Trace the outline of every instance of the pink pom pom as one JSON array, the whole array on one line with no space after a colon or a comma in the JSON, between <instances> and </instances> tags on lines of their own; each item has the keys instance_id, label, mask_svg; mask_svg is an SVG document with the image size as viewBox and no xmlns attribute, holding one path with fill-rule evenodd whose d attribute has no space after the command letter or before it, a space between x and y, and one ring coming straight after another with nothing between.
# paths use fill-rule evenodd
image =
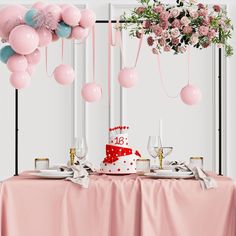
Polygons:
<instances>
[{"instance_id":1,"label":"pink pom pom","mask_svg":"<svg viewBox=\"0 0 236 236\"><path fill-rule=\"evenodd\" d=\"M57 66L54 71L54 77L57 82L63 85L68 85L70 84L74 81L75 75L73 68L70 65L62 64L58 66Z\"/></svg>"},{"instance_id":2,"label":"pink pom pom","mask_svg":"<svg viewBox=\"0 0 236 236\"><path fill-rule=\"evenodd\" d=\"M72 29L72 34L71 34L73 38L78 40L82 40L87 37L88 33L89 32L87 28L79 27L81 26L77 26Z\"/></svg>"},{"instance_id":3,"label":"pink pom pom","mask_svg":"<svg viewBox=\"0 0 236 236\"><path fill-rule=\"evenodd\" d=\"M70 4L61 4L59 5L62 10L62 11L69 7L76 7L74 5Z\"/></svg>"},{"instance_id":4,"label":"pink pom pom","mask_svg":"<svg viewBox=\"0 0 236 236\"><path fill-rule=\"evenodd\" d=\"M102 95L102 91L101 87L94 82L90 82L92 83L88 83L84 84L83 88L82 89L81 94L85 101L90 102L94 102L100 100Z\"/></svg>"},{"instance_id":5,"label":"pink pom pom","mask_svg":"<svg viewBox=\"0 0 236 236\"><path fill-rule=\"evenodd\" d=\"M138 78L135 68L126 68L122 69L119 73L118 78L119 82L122 87L129 88L133 87L136 83L138 79Z\"/></svg>"},{"instance_id":6,"label":"pink pom pom","mask_svg":"<svg viewBox=\"0 0 236 236\"><path fill-rule=\"evenodd\" d=\"M29 64L27 70L26 69L26 73L27 71L30 76L34 73L36 68L35 69L35 65Z\"/></svg>"},{"instance_id":7,"label":"pink pom pom","mask_svg":"<svg viewBox=\"0 0 236 236\"><path fill-rule=\"evenodd\" d=\"M28 65L28 63L25 57L25 56L17 54L16 54L12 56L8 59L7 64L8 69L12 72L26 71L25 70L27 69Z\"/></svg>"},{"instance_id":8,"label":"pink pom pom","mask_svg":"<svg viewBox=\"0 0 236 236\"><path fill-rule=\"evenodd\" d=\"M20 54L25 55L32 53L38 46L39 42L39 37L37 33L32 27L25 25L18 25L20 26L16 26L11 32L9 38L9 42L12 47L14 51Z\"/></svg>"},{"instance_id":9,"label":"pink pom pom","mask_svg":"<svg viewBox=\"0 0 236 236\"><path fill-rule=\"evenodd\" d=\"M37 64L40 62L41 54L39 50L40 49L36 49L34 52L25 56L28 62L28 64L36 65Z\"/></svg>"},{"instance_id":10,"label":"pink pom pom","mask_svg":"<svg viewBox=\"0 0 236 236\"><path fill-rule=\"evenodd\" d=\"M83 9L81 12L81 16L80 25L85 28L89 28L92 27L95 23L96 19L96 15L95 14L92 10L88 9Z\"/></svg>"},{"instance_id":11,"label":"pink pom pom","mask_svg":"<svg viewBox=\"0 0 236 236\"><path fill-rule=\"evenodd\" d=\"M32 7L32 8L37 10L41 10L47 6L47 4L43 2L37 2L33 4Z\"/></svg>"},{"instance_id":12,"label":"pink pom pom","mask_svg":"<svg viewBox=\"0 0 236 236\"><path fill-rule=\"evenodd\" d=\"M192 85L188 85L184 87L183 87L180 94L182 100L185 104L190 105L195 105L199 102L200 102L202 95L200 90L196 87Z\"/></svg>"},{"instance_id":13,"label":"pink pom pom","mask_svg":"<svg viewBox=\"0 0 236 236\"><path fill-rule=\"evenodd\" d=\"M47 46L47 45L51 43L52 39L52 35L50 31L44 28L40 29L37 30L37 31L39 38L39 42L38 46L41 47Z\"/></svg>"},{"instance_id":14,"label":"pink pom pom","mask_svg":"<svg viewBox=\"0 0 236 236\"><path fill-rule=\"evenodd\" d=\"M74 26L78 25L81 18L81 14L79 9L74 7L67 7L67 8L63 10L62 14L62 18L65 23L73 27Z\"/></svg>"},{"instance_id":15,"label":"pink pom pom","mask_svg":"<svg viewBox=\"0 0 236 236\"><path fill-rule=\"evenodd\" d=\"M16 89L22 89L28 87L30 84L31 79L28 73L26 72L20 71L22 72L13 72L10 77L10 82L12 86Z\"/></svg>"}]
</instances>

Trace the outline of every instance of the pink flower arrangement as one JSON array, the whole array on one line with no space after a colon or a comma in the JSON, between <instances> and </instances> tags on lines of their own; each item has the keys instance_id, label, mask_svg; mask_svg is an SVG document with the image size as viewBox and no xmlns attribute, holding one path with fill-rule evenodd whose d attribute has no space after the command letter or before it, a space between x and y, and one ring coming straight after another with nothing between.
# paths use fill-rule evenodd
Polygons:
<instances>
[{"instance_id":1,"label":"pink flower arrangement","mask_svg":"<svg viewBox=\"0 0 236 236\"><path fill-rule=\"evenodd\" d=\"M141 35L140 30L143 26L144 33L147 37L147 44L152 47L155 54L163 51L167 52L172 51L176 54L185 52L187 47L191 45L196 48L202 49L208 47L213 44L225 46L226 51L226 55L229 56L233 54L233 48L228 42L232 34L233 26L230 19L227 15L226 11L222 9L219 5L215 5L211 8L208 6L201 3L197 4L195 0L177 0L177 5L165 5L156 0L138 0L142 5L132 11L131 16L124 14L122 18L128 22L124 28L131 26L130 34L140 39Z\"/></svg>"}]
</instances>

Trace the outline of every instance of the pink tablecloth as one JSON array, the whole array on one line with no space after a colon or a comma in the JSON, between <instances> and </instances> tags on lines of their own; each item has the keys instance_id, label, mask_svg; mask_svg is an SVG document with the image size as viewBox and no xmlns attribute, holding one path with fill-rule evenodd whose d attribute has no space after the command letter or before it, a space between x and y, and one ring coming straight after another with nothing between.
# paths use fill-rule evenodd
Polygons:
<instances>
[{"instance_id":1,"label":"pink tablecloth","mask_svg":"<svg viewBox=\"0 0 236 236\"><path fill-rule=\"evenodd\" d=\"M23 175L5 181L1 184L0 201L0 220L1 236L236 236L236 230L234 192L235 187L233 181L224 177L217 177L219 188L212 190L202 190L198 181L192 180L157 180L142 178L134 176L92 176L89 188L84 189L77 185L63 180L44 180Z\"/></svg>"}]
</instances>

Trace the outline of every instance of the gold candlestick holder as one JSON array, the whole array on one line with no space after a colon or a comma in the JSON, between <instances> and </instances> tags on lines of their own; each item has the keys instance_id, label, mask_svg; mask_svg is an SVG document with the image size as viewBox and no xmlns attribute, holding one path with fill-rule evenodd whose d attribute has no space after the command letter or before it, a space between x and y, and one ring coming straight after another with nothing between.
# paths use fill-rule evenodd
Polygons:
<instances>
[{"instance_id":1,"label":"gold candlestick holder","mask_svg":"<svg viewBox=\"0 0 236 236\"><path fill-rule=\"evenodd\" d=\"M76 153L76 149L74 148L70 148L70 165L73 165L75 160Z\"/></svg>"},{"instance_id":2,"label":"gold candlestick holder","mask_svg":"<svg viewBox=\"0 0 236 236\"><path fill-rule=\"evenodd\" d=\"M159 159L160 167L158 168L162 170L163 168L163 157L164 159L163 152L163 148L158 148L157 152L157 156Z\"/></svg>"}]
</instances>

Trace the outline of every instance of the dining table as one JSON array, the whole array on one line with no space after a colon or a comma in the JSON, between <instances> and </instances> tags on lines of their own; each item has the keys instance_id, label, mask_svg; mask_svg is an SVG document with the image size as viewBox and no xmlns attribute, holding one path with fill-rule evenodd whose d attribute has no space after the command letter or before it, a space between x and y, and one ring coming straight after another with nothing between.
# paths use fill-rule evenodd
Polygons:
<instances>
[{"instance_id":1,"label":"dining table","mask_svg":"<svg viewBox=\"0 0 236 236\"><path fill-rule=\"evenodd\" d=\"M236 236L236 199L235 195L236 189L234 181L227 177L210 174L217 181L217 188L211 189L204 189L199 181L195 179L154 179L134 174L128 175L89 175L89 188L84 188L79 185L64 179L45 179L35 176L30 172L26 172L5 180L0 183L0 236Z\"/></svg>"}]
</instances>

